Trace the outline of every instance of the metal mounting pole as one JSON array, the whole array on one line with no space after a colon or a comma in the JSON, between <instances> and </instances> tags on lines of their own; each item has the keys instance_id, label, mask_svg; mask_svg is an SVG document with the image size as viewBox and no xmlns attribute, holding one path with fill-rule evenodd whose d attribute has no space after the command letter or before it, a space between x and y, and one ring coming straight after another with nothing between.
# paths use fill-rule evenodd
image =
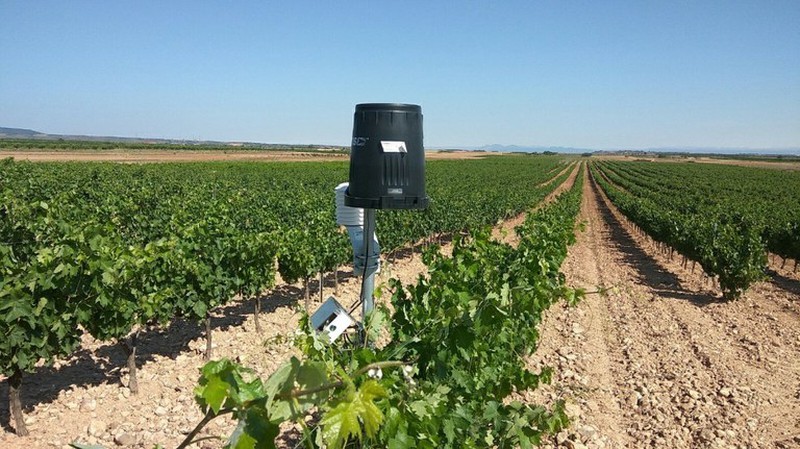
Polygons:
<instances>
[{"instance_id":1,"label":"metal mounting pole","mask_svg":"<svg viewBox=\"0 0 800 449\"><path fill-rule=\"evenodd\" d=\"M364 245L362 246L363 256L366 263L366 274L363 280L361 293L362 307L362 323L370 311L374 308L374 300L373 296L375 283L374 277L378 267L379 261L379 251L377 243L374 237L376 225L376 214L375 209L366 208L364 211Z\"/></svg>"}]
</instances>

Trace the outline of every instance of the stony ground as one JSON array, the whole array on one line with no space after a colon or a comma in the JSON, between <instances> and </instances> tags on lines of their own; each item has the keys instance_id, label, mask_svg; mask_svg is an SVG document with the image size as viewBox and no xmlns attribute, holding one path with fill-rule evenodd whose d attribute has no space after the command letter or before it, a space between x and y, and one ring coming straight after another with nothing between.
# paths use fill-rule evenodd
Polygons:
<instances>
[{"instance_id":1,"label":"stony ground","mask_svg":"<svg viewBox=\"0 0 800 449\"><path fill-rule=\"evenodd\" d=\"M548 312L542 327L541 345L532 366L547 364L556 368L555 382L536 393L536 399L547 402L559 397L568 400L568 413L576 419L572 429L557 436L550 446L577 448L800 448L800 279L787 267L773 266L772 279L755 286L736 302L720 302L717 290L698 273L683 267L681 257L664 254L630 226L591 183L586 183L580 220L587 226L562 267L570 284L592 291L600 287L610 289L604 294L590 294L575 308L555 307Z\"/></svg>"},{"instance_id":2,"label":"stony ground","mask_svg":"<svg viewBox=\"0 0 800 449\"><path fill-rule=\"evenodd\" d=\"M739 302L720 303L716 289L676 256L671 260L625 222L594 186L586 182L580 219L585 225L562 268L570 284L590 290L609 289L603 294L589 294L576 308L556 306L547 313L542 328L541 348L531 363L533 370L545 363L555 368L554 382L528 396L543 403L565 398L574 426L545 443L551 447L582 448L800 448L800 276L777 258L772 266L771 279L752 288ZM169 329L143 331L140 344L139 395L129 393L122 349L88 339L74 358L25 378L23 400L31 436L18 438L8 423L7 382L0 382L0 448L61 448L76 440L111 447L151 448L156 442L174 448L201 417L191 395L206 348L202 330L196 323L176 322ZM289 344L274 337L292 335L303 299L302 286L282 284L262 299L262 334L255 333L253 315L254 301L241 301L219 311L213 320L214 357L233 357L265 377L294 352ZM407 253L385 266L380 278L397 277L408 283L425 270L418 254ZM358 298L359 283L342 271L339 297L347 304ZM223 435L231 431L231 423L221 420L208 427L208 435ZM496 235L508 238L519 217L501 225ZM335 291L329 275L322 290L326 297ZM292 447L293 433L287 430L283 446ZM198 447L220 447L219 441L207 440ZM318 304L317 283L311 287Z\"/></svg>"},{"instance_id":3,"label":"stony ground","mask_svg":"<svg viewBox=\"0 0 800 449\"><path fill-rule=\"evenodd\" d=\"M233 148L229 151L175 150L164 149L146 150L66 150L62 151L40 150L0 150L0 159L9 158L32 161L94 161L136 163L171 162L226 161L294 161L349 161L349 155L342 153L333 153L329 151L308 151L258 150L242 150ZM426 151L426 159L430 160L451 159L470 159L481 158L491 155L501 155L505 153L491 153L475 151Z\"/></svg>"}]
</instances>

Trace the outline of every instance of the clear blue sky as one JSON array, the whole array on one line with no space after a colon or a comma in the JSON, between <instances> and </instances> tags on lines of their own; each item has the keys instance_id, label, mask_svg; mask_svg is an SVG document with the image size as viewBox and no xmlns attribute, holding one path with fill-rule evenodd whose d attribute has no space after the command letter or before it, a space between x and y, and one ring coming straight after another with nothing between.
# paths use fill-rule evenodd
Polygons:
<instances>
[{"instance_id":1,"label":"clear blue sky","mask_svg":"<svg viewBox=\"0 0 800 449\"><path fill-rule=\"evenodd\" d=\"M36 1L0 1L0 126L28 128L55 133L299 143L347 144L350 138L354 105L363 102L405 102L423 105L426 146L477 146L485 144L554 145L593 148L638 148L668 146L800 147L800 1L497 1L487 2L423 1Z\"/></svg>"}]
</instances>

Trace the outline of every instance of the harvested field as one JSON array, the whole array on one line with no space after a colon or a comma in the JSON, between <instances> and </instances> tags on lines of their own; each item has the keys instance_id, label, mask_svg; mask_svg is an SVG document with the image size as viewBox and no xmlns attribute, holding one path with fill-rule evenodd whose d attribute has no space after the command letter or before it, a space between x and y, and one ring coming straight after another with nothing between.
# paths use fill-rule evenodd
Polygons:
<instances>
[{"instance_id":1,"label":"harvested field","mask_svg":"<svg viewBox=\"0 0 800 449\"><path fill-rule=\"evenodd\" d=\"M669 157L663 158L632 156L602 155L593 157L599 160L639 161L682 163L695 163L712 164L729 165L747 167L752 167L795 171L800 170L800 162L794 161L780 161L776 159L775 161L714 158L693 156L682 158Z\"/></svg>"},{"instance_id":2,"label":"harvested field","mask_svg":"<svg viewBox=\"0 0 800 449\"><path fill-rule=\"evenodd\" d=\"M323 152L261 151L232 151L228 152L218 151L121 151L111 150L107 151L0 151L0 159L9 158L38 162L53 161L91 161L137 163L172 162L234 161L289 161L293 162L304 161L349 161L349 154ZM495 153L464 151L431 151L426 153L426 158L431 160L474 159L503 153Z\"/></svg>"}]
</instances>

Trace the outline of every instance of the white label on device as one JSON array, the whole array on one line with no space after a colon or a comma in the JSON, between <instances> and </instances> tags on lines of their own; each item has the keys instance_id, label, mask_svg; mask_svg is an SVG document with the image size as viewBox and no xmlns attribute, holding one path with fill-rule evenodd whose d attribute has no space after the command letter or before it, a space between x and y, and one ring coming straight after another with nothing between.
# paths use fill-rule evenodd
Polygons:
<instances>
[{"instance_id":1,"label":"white label on device","mask_svg":"<svg viewBox=\"0 0 800 449\"><path fill-rule=\"evenodd\" d=\"M386 153L407 153L406 144L404 141L381 141L382 150Z\"/></svg>"}]
</instances>

